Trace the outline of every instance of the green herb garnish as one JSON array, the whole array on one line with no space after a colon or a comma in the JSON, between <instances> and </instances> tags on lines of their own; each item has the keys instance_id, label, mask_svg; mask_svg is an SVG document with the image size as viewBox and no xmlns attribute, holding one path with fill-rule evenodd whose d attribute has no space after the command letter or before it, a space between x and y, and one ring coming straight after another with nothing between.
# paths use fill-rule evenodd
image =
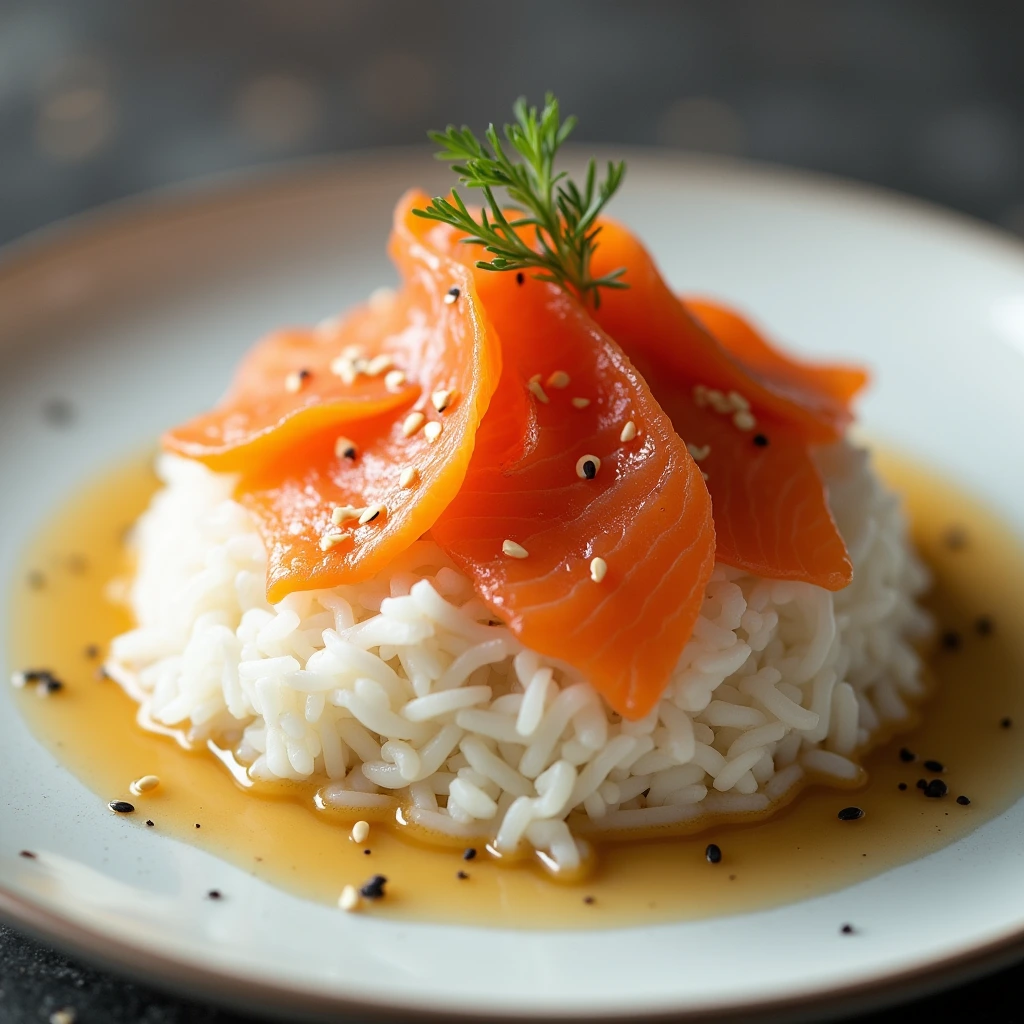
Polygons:
<instances>
[{"instance_id":1,"label":"green herb garnish","mask_svg":"<svg viewBox=\"0 0 1024 1024\"><path fill-rule=\"evenodd\" d=\"M467 127L450 126L443 132L429 132L429 137L442 147L436 158L453 162L453 169L465 186L482 190L486 201L477 220L453 188L450 201L436 196L425 210L413 210L416 215L445 223L467 233L466 243L482 245L494 258L476 263L477 268L494 271L536 270L535 278L557 284L599 307L599 288L626 288L624 267L598 278L591 277L590 265L601 227L594 223L623 180L626 163L608 163L606 177L598 183L596 161L591 158L582 189L563 172L555 173L555 156L578 122L574 116L561 121L557 99L548 92L541 113L521 98L514 105L515 123L504 125L504 144L493 124L485 131L485 144ZM508 221L493 190L505 189L509 201L505 208L522 215ZM532 248L516 231L523 227L533 227L536 243ZM522 159L518 161L506 151L510 149Z\"/></svg>"}]
</instances>

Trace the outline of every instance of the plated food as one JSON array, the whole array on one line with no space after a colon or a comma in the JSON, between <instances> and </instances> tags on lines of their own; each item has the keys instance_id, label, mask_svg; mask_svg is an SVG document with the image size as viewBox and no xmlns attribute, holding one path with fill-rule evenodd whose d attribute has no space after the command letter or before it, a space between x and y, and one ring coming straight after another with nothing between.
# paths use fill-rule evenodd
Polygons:
<instances>
[{"instance_id":1,"label":"plated food","mask_svg":"<svg viewBox=\"0 0 1024 1024\"><path fill-rule=\"evenodd\" d=\"M754 169L698 166L671 156L634 153L616 214L642 234L673 286L738 302L806 353L852 352L873 366L874 384L859 409L870 433L874 468L903 502L917 548L935 583L924 599L940 631L927 667L937 677L917 725L862 758L870 781L851 792L815 785L762 823L719 824L672 839L585 837L596 854L582 884L564 885L461 840L412 842L412 832L372 821L365 848L350 838L357 816L313 807L310 784L252 783L244 794L209 748L186 749L180 729L162 737L135 725L136 704L111 680L96 678L109 638L132 627L128 611L103 599L104 586L123 569L123 533L158 486L133 449L213 400L247 341L267 325L318 319L390 280L380 244L394 200L411 181L442 195L447 182L416 157L369 158L215 195L146 206L54 237L29 258L9 254L0 281L0 419L7 441L0 462L18 500L0 507L0 570L14 585L0 596L11 631L4 643L11 669L46 668L61 689L0 687L5 798L0 803L0 914L61 942L179 984L288 1010L365 1005L457 1012L597 1016L816 1006L910 978L951 977L966 958L986 956L1021 927L1016 835L1020 827L1022 645L1019 639L1020 489L993 440L1018 430L1019 374L987 313L1022 275L1009 246L972 227L849 187ZM360 886L386 875L385 896L352 916L334 908L345 884ZM40 414L59 398L72 408L71 423L56 424ZM156 774L160 786L135 795L130 784ZM947 795L930 799L918 786L939 779ZM964 325L971 324L972 358L962 360ZM571 937L536 931L549 926L577 929ZM136 809L121 815L107 806L122 799ZM853 805L865 815L842 821L838 813ZM1008 530L973 499L996 508Z\"/></svg>"},{"instance_id":2,"label":"plated food","mask_svg":"<svg viewBox=\"0 0 1024 1024\"><path fill-rule=\"evenodd\" d=\"M862 778L855 754L909 718L910 703L924 691L918 645L929 627L915 600L925 584L898 506L845 435L865 373L853 367L802 363L786 356L737 313L716 303L678 299L634 235L601 215L625 171L619 164L577 186L553 171L566 130L551 99L542 112L521 105L504 143L451 128L439 139L467 185L483 189L484 208L410 192L398 204L389 245L403 285L316 329L275 332L249 353L218 407L166 433L159 469L165 486L137 525L131 603L138 626L113 641L108 671L143 702L148 719L230 752L252 780L307 783L319 804L486 848L505 859L531 849L553 870L577 873L591 857L585 836L695 828L717 819L764 815L813 778L850 786ZM512 208L502 208L494 190L504 186Z\"/></svg>"}]
</instances>

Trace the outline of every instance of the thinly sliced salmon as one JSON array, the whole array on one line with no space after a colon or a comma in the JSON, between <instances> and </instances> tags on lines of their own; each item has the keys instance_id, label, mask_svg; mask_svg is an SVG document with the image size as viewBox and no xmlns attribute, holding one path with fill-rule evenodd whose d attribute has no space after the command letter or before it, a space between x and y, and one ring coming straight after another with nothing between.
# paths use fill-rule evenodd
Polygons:
<instances>
[{"instance_id":1,"label":"thinly sliced salmon","mask_svg":"<svg viewBox=\"0 0 1024 1024\"><path fill-rule=\"evenodd\" d=\"M846 404L836 401L831 391L820 388L807 376L764 372L766 361L745 363L714 337L668 287L648 252L628 230L613 221L605 221L592 262L595 277L625 266L627 289L605 291L595 318L632 358L643 352L658 360L658 365L680 378L724 393L737 390L758 413L792 425L810 443L828 443L839 439L853 418Z\"/></svg>"},{"instance_id":2,"label":"thinly sliced salmon","mask_svg":"<svg viewBox=\"0 0 1024 1024\"><path fill-rule=\"evenodd\" d=\"M578 301L556 287L521 275L476 271L477 287L503 345L503 371L499 387L478 434L476 450L461 489L431 533L473 581L478 593L528 647L578 668L616 711L631 719L647 713L661 696L699 612L715 558L711 502L696 465L644 381L611 338L596 325ZM418 223L426 244L471 263L480 250L462 244L451 228ZM524 558L503 552L505 540L523 548ZM587 479L586 456L594 457L595 475ZM411 202L426 206L426 196L413 197Z\"/></svg>"},{"instance_id":3,"label":"thinly sliced salmon","mask_svg":"<svg viewBox=\"0 0 1024 1024\"><path fill-rule=\"evenodd\" d=\"M852 580L852 564L829 508L826 487L811 457L810 445L838 438L851 417L847 403L865 379L858 371L818 369L791 361L763 341L741 318L706 303L698 309L726 335L722 344L666 286L651 258L636 239L618 225L608 224L602 232L593 267L596 274L625 265L627 290L607 293L594 316L637 365L682 437L699 456L713 504L718 560L763 577L800 580L837 591Z\"/></svg>"},{"instance_id":4,"label":"thinly sliced salmon","mask_svg":"<svg viewBox=\"0 0 1024 1024\"><path fill-rule=\"evenodd\" d=\"M288 434L287 445L244 443L231 450L230 467L242 473L236 494L255 517L268 551L267 598L274 603L295 590L330 587L371 578L428 530L460 489L472 454L476 433L500 375L500 352L497 339L476 293L472 273L456 261L424 248L407 228L405 211L398 211L390 249L406 283L390 309L364 308L337 328L332 347L361 346L370 354L391 353L396 368L407 376L412 404L379 408L365 401L358 417L344 401L331 403L321 419L296 413L274 429ZM358 513L375 506L380 508L373 520L359 524ZM354 509L347 518L334 517L334 509Z\"/></svg>"}]
</instances>

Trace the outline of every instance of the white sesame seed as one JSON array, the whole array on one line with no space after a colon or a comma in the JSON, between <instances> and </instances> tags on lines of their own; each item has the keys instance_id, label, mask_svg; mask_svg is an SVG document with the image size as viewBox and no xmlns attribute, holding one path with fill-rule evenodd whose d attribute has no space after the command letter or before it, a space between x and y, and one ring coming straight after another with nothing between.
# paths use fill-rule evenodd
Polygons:
<instances>
[{"instance_id":1,"label":"white sesame seed","mask_svg":"<svg viewBox=\"0 0 1024 1024\"><path fill-rule=\"evenodd\" d=\"M637 431L634 421L629 420L623 427L620 433L620 442L625 443L631 441L636 437Z\"/></svg>"},{"instance_id":2,"label":"white sesame seed","mask_svg":"<svg viewBox=\"0 0 1024 1024\"><path fill-rule=\"evenodd\" d=\"M335 507L332 512L332 524L339 525L349 520L358 519L364 510L364 508L347 505Z\"/></svg>"},{"instance_id":3,"label":"white sesame seed","mask_svg":"<svg viewBox=\"0 0 1024 1024\"><path fill-rule=\"evenodd\" d=\"M706 386L698 384L694 387L693 392L695 403L700 407L706 407L708 400L708 390Z\"/></svg>"},{"instance_id":4,"label":"white sesame seed","mask_svg":"<svg viewBox=\"0 0 1024 1024\"><path fill-rule=\"evenodd\" d=\"M539 381L535 380L531 380L528 385L530 391L535 397L539 401L546 404L550 401Z\"/></svg>"},{"instance_id":5,"label":"white sesame seed","mask_svg":"<svg viewBox=\"0 0 1024 1024\"><path fill-rule=\"evenodd\" d=\"M360 844L365 842L370 832L370 826L368 822L364 820L359 820L353 826L351 830L351 839L356 843Z\"/></svg>"},{"instance_id":6,"label":"white sesame seed","mask_svg":"<svg viewBox=\"0 0 1024 1024\"><path fill-rule=\"evenodd\" d=\"M301 390L306 376L301 371L292 371L287 376L285 382L285 388L290 393L296 393Z\"/></svg>"},{"instance_id":7,"label":"white sesame seed","mask_svg":"<svg viewBox=\"0 0 1024 1024\"><path fill-rule=\"evenodd\" d=\"M528 557L528 551L522 546L516 542L509 539L503 540L502 549L503 553L510 557L521 559Z\"/></svg>"},{"instance_id":8,"label":"white sesame seed","mask_svg":"<svg viewBox=\"0 0 1024 1024\"><path fill-rule=\"evenodd\" d=\"M383 311L390 307L397 297L396 291L392 288L386 286L382 286L373 290L368 297L368 305L375 311Z\"/></svg>"},{"instance_id":9,"label":"white sesame seed","mask_svg":"<svg viewBox=\"0 0 1024 1024\"><path fill-rule=\"evenodd\" d=\"M339 908L347 912L353 912L360 906L361 898L358 889L352 885L346 885L343 889L338 901Z\"/></svg>"},{"instance_id":10,"label":"white sesame seed","mask_svg":"<svg viewBox=\"0 0 1024 1024\"><path fill-rule=\"evenodd\" d=\"M552 388L563 389L568 386L571 381L570 376L564 370L559 370L552 373L547 379L547 385Z\"/></svg>"},{"instance_id":11,"label":"white sesame seed","mask_svg":"<svg viewBox=\"0 0 1024 1024\"><path fill-rule=\"evenodd\" d=\"M358 453L358 449L355 443L350 439L340 435L335 441L334 452L336 457L342 457L350 459L354 459Z\"/></svg>"},{"instance_id":12,"label":"white sesame seed","mask_svg":"<svg viewBox=\"0 0 1024 1024\"><path fill-rule=\"evenodd\" d=\"M365 351L363 347L355 344L351 344L344 347L341 354L341 357L352 361L360 360L365 358Z\"/></svg>"},{"instance_id":13,"label":"white sesame seed","mask_svg":"<svg viewBox=\"0 0 1024 1024\"><path fill-rule=\"evenodd\" d=\"M573 397L571 400L571 404L578 409L583 409L590 405L590 399L583 397Z\"/></svg>"},{"instance_id":14,"label":"white sesame seed","mask_svg":"<svg viewBox=\"0 0 1024 1024\"><path fill-rule=\"evenodd\" d=\"M705 482L709 480L709 474L705 471L701 470L701 475Z\"/></svg>"},{"instance_id":15,"label":"white sesame seed","mask_svg":"<svg viewBox=\"0 0 1024 1024\"><path fill-rule=\"evenodd\" d=\"M381 516L386 516L387 510L383 504L376 503L369 506L363 511L359 517L358 522L360 526L365 525L375 520Z\"/></svg>"},{"instance_id":16,"label":"white sesame seed","mask_svg":"<svg viewBox=\"0 0 1024 1024\"><path fill-rule=\"evenodd\" d=\"M377 376L393 367L393 360L388 354L379 354L367 362L365 372L371 376Z\"/></svg>"},{"instance_id":17,"label":"white sesame seed","mask_svg":"<svg viewBox=\"0 0 1024 1024\"><path fill-rule=\"evenodd\" d=\"M11 676L11 685L15 688L21 689L24 688L27 682L27 676L25 672L21 671L15 671Z\"/></svg>"},{"instance_id":18,"label":"white sesame seed","mask_svg":"<svg viewBox=\"0 0 1024 1024\"><path fill-rule=\"evenodd\" d=\"M413 487L418 480L419 473L416 467L407 467L402 470L399 480L400 487L407 489Z\"/></svg>"},{"instance_id":19,"label":"white sesame seed","mask_svg":"<svg viewBox=\"0 0 1024 1024\"><path fill-rule=\"evenodd\" d=\"M422 427L426 420L424 414L418 411L414 411L407 416L402 425L402 431L405 437L410 437L413 435Z\"/></svg>"},{"instance_id":20,"label":"white sesame seed","mask_svg":"<svg viewBox=\"0 0 1024 1024\"><path fill-rule=\"evenodd\" d=\"M542 374L539 373L535 374L529 379L529 383L540 383L542 379Z\"/></svg>"},{"instance_id":21,"label":"white sesame seed","mask_svg":"<svg viewBox=\"0 0 1024 1024\"><path fill-rule=\"evenodd\" d=\"M595 455L586 454L580 457L576 464L576 475L582 479L594 479L599 471L601 464L601 460Z\"/></svg>"},{"instance_id":22,"label":"white sesame seed","mask_svg":"<svg viewBox=\"0 0 1024 1024\"><path fill-rule=\"evenodd\" d=\"M756 425L756 418L747 410L740 410L735 413L732 418L735 426L742 431L753 429Z\"/></svg>"},{"instance_id":23,"label":"white sesame seed","mask_svg":"<svg viewBox=\"0 0 1024 1024\"><path fill-rule=\"evenodd\" d=\"M325 533L321 538L319 543L320 549L326 552L330 550L350 537L350 533L342 531L338 532Z\"/></svg>"},{"instance_id":24,"label":"white sesame seed","mask_svg":"<svg viewBox=\"0 0 1024 1024\"><path fill-rule=\"evenodd\" d=\"M444 303L448 305L452 305L458 300L460 293L459 287L453 287L448 290L448 291L444 297Z\"/></svg>"},{"instance_id":25,"label":"white sesame seed","mask_svg":"<svg viewBox=\"0 0 1024 1024\"><path fill-rule=\"evenodd\" d=\"M456 392L450 389L441 389L432 393L431 400L434 407L439 413L445 411L450 405L455 396Z\"/></svg>"},{"instance_id":26,"label":"white sesame seed","mask_svg":"<svg viewBox=\"0 0 1024 1024\"><path fill-rule=\"evenodd\" d=\"M442 432L442 424L437 421L431 421L426 424L423 429L424 435L428 441L432 443L436 441Z\"/></svg>"},{"instance_id":27,"label":"white sesame seed","mask_svg":"<svg viewBox=\"0 0 1024 1024\"><path fill-rule=\"evenodd\" d=\"M357 372L353 358L343 355L333 360L330 365L331 372L340 377L345 384L349 386L354 384L357 376Z\"/></svg>"},{"instance_id":28,"label":"white sesame seed","mask_svg":"<svg viewBox=\"0 0 1024 1024\"><path fill-rule=\"evenodd\" d=\"M602 557L594 557L590 563L590 576L593 581L599 583L603 580L607 572L607 563Z\"/></svg>"},{"instance_id":29,"label":"white sesame seed","mask_svg":"<svg viewBox=\"0 0 1024 1024\"><path fill-rule=\"evenodd\" d=\"M735 410L750 410L750 404L746 398L735 390L730 390L727 396Z\"/></svg>"},{"instance_id":30,"label":"white sesame seed","mask_svg":"<svg viewBox=\"0 0 1024 1024\"><path fill-rule=\"evenodd\" d=\"M62 1008L51 1013L49 1017L49 1024L74 1024L77 1019L77 1015L75 1010L71 1008Z\"/></svg>"},{"instance_id":31,"label":"white sesame seed","mask_svg":"<svg viewBox=\"0 0 1024 1024\"><path fill-rule=\"evenodd\" d=\"M686 448L694 461L699 462L708 456L711 450L710 445L706 445L702 447L687 443Z\"/></svg>"},{"instance_id":32,"label":"white sesame seed","mask_svg":"<svg viewBox=\"0 0 1024 1024\"><path fill-rule=\"evenodd\" d=\"M708 390L707 397L708 402L716 412L723 413L728 413L732 411L732 403L721 391L715 390Z\"/></svg>"},{"instance_id":33,"label":"white sesame seed","mask_svg":"<svg viewBox=\"0 0 1024 1024\"><path fill-rule=\"evenodd\" d=\"M406 381L406 375L401 370L395 369L388 372L385 376L384 380L385 386L388 391L395 392L399 391L404 385Z\"/></svg>"},{"instance_id":34,"label":"white sesame seed","mask_svg":"<svg viewBox=\"0 0 1024 1024\"><path fill-rule=\"evenodd\" d=\"M132 794L138 796L155 789L160 785L160 780L158 776L154 775L146 775L132 782L129 788Z\"/></svg>"}]
</instances>

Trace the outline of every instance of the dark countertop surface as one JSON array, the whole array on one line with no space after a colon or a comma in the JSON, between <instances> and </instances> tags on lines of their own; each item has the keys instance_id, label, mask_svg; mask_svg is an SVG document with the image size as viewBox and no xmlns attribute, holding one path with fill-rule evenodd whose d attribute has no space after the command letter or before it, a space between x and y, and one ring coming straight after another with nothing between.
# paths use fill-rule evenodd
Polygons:
<instances>
[{"instance_id":1,"label":"dark countertop surface","mask_svg":"<svg viewBox=\"0 0 1024 1024\"><path fill-rule=\"evenodd\" d=\"M872 182L946 204L1024 235L1024 63L1019 57L1024 5L964 4L948 0L833 0L725 0L702 2L523 0L512 6L457 0L395 0L386 7L371 0L155 0L128 5L118 0L0 0L0 242L111 199L233 168L349 149L422 141L425 127L465 121L477 128L504 115L519 92L536 99L549 87L581 118L579 140L656 145L772 161ZM65 1007L83 1024L244 1024L252 1018L171 996L76 962L0 926L0 1023L45 1021ZM1018 1004L1024 969L1017 967L907 1006L859 1019L876 1022L956 1018L1001 1022L1024 1020Z\"/></svg>"}]
</instances>

